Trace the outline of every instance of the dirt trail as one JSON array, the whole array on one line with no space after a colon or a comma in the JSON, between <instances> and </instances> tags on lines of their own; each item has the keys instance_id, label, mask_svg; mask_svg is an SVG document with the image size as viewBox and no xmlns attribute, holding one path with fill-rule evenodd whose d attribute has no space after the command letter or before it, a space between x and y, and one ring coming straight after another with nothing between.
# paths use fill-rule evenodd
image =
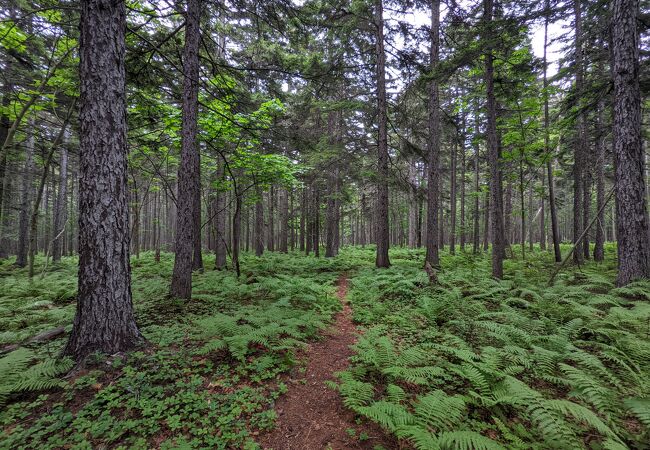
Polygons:
<instances>
[{"instance_id":1,"label":"dirt trail","mask_svg":"<svg viewBox=\"0 0 650 450\"><path fill-rule=\"evenodd\" d=\"M337 314L333 327L325 332L322 340L310 345L306 352L308 362L304 374L293 374L288 381L288 392L276 402L276 411L278 415L277 426L273 431L261 436L258 442L266 449L271 448L275 450L370 449L380 445L387 449L398 449L396 441L387 435L378 427L371 424L357 425L353 414L344 407L338 393L326 386L324 381L335 380L333 373L347 369L348 359L353 353L349 347L355 343L358 331L352 322L352 311L346 300L348 281L346 274L339 277L337 294L343 305L343 310ZM363 433L369 437L361 442L359 436ZM355 430L354 437L347 431L351 429Z\"/></svg>"}]
</instances>

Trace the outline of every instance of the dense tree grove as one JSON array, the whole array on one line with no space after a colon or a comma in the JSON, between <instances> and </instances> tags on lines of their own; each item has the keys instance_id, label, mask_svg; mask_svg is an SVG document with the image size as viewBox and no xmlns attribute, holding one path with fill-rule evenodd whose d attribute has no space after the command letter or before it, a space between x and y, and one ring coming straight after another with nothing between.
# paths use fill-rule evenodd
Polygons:
<instances>
[{"instance_id":1,"label":"dense tree grove","mask_svg":"<svg viewBox=\"0 0 650 450\"><path fill-rule=\"evenodd\" d=\"M616 264L614 288L650 300L643 280L650 278L650 253L648 120L650 4L645 0L464 0L294 0L78 1L0 0L0 260L3 277L23 277L29 285L78 264L75 319L66 322L67 344L54 353L69 357L80 367L96 354L114 355L152 345L132 290L132 269L152 262L166 268L156 273L166 304L185 309L210 290L197 289L211 273L227 286L256 284L266 261L321 258L317 264L341 264L346 275L346 252L372 252L376 278L390 277L401 252L408 252L428 282L426 289L451 289L449 258L461 258L471 275L485 254L487 283L518 283L524 271L535 265L550 287L562 273L578 274ZM518 449L539 441L513 432L504 411L497 413L489 431L466 427L476 435L424 437L414 431L417 419L398 419L396 410L371 411L350 399L366 380L352 370L339 387L346 406L418 448L491 448L481 437ZM590 448L644 448L641 438L620 437L623 417L605 409L593 413L559 403L530 412L555 408L595 428L605 439L596 447L557 428L550 432ZM633 356L613 353L589 367L599 372L621 363L642 378L645 368L634 363L646 349ZM472 356L456 356L493 386L499 377L478 363L483 356L478 339ZM487 388L474 391L484 409L513 400L515 391L487 392ZM495 306L491 333L502 343L518 335L497 320ZM455 414L461 401L439 390L428 396ZM355 320L383 320L373 305L355 304ZM395 352L382 338L362 340L367 352ZM214 336L226 336L247 320L214 326ZM649 426L647 397L629 410L642 410L640 425ZM430 414L429 432L445 430L443 417ZM633 337L600 336L590 348ZM562 385L557 371L543 374L541 383ZM305 339L313 332L298 328L282 338ZM394 401L406 386L387 383ZM405 381L417 385L434 375L422 373ZM519 390L515 408L533 401ZM31 336L1 341L18 346ZM12 315L11 307L0 304L0 315ZM586 327L574 338L588 339Z\"/></svg>"}]
</instances>

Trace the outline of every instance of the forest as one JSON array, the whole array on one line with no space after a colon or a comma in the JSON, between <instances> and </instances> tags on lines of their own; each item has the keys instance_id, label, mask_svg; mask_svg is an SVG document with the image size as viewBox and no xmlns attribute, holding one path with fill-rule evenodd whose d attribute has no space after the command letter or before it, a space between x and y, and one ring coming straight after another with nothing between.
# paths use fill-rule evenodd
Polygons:
<instances>
[{"instance_id":1,"label":"forest","mask_svg":"<svg viewBox=\"0 0 650 450\"><path fill-rule=\"evenodd\" d=\"M515 450L574 449L613 450L650 448L650 112L650 0L0 0L0 450L28 449Z\"/></svg>"}]
</instances>

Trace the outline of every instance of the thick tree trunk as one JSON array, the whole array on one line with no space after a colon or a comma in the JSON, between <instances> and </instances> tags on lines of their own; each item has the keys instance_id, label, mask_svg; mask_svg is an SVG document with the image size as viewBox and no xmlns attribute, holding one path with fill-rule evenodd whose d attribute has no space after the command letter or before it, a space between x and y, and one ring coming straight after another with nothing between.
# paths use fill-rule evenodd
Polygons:
<instances>
[{"instance_id":1,"label":"thick tree trunk","mask_svg":"<svg viewBox=\"0 0 650 450\"><path fill-rule=\"evenodd\" d=\"M29 223L31 204L33 193L33 179L34 163L33 159L34 153L34 122L31 118L29 125L29 129L25 147L25 162L22 182L21 203L19 215L19 230L16 265L24 268L27 264L27 260L29 244Z\"/></svg>"},{"instance_id":2,"label":"thick tree trunk","mask_svg":"<svg viewBox=\"0 0 650 450\"><path fill-rule=\"evenodd\" d=\"M439 235L440 231L439 222L440 198L440 119L438 81L434 78L428 84L428 120L429 138L427 142L428 163L427 182L427 229L425 262L429 263L434 268L439 267ZM438 65L440 40L439 30L440 16L440 0L431 0L430 56L430 71L434 72Z\"/></svg>"},{"instance_id":3,"label":"thick tree trunk","mask_svg":"<svg viewBox=\"0 0 650 450\"><path fill-rule=\"evenodd\" d=\"M377 197L376 238L377 247L376 260L376 268L386 268L390 266L389 253L389 215L388 192L389 163L387 125L387 106L385 72L384 27L382 0L375 0L376 30L376 71L378 126L378 139L377 143L378 155Z\"/></svg>"},{"instance_id":4,"label":"thick tree trunk","mask_svg":"<svg viewBox=\"0 0 650 450\"><path fill-rule=\"evenodd\" d=\"M59 189L54 212L53 240L52 261L57 262L61 260L64 236L64 232L67 220L67 186L68 180L67 176L68 164L68 151L69 139L65 139L61 148Z\"/></svg>"},{"instance_id":5,"label":"thick tree trunk","mask_svg":"<svg viewBox=\"0 0 650 450\"><path fill-rule=\"evenodd\" d=\"M492 240L492 276L498 279L503 277L504 238L503 213L501 194L501 180L499 150L496 126L496 100L494 90L494 77L493 56L490 42L492 37L489 32L487 38L488 50L485 56L485 76L487 103L487 140L488 158L490 170L490 217ZM484 11L486 24L490 24L492 20L493 8L493 0L484 0Z\"/></svg>"},{"instance_id":6,"label":"thick tree trunk","mask_svg":"<svg viewBox=\"0 0 650 450\"><path fill-rule=\"evenodd\" d=\"M79 361L93 352L116 353L128 350L140 343L143 339L136 325L132 306L129 255L129 213L128 208L125 73L124 65L126 17L125 3L106 0L98 1L81 0L80 78L81 82L80 139L80 203L79 230L80 248L77 309L72 330L64 352Z\"/></svg>"},{"instance_id":7,"label":"thick tree trunk","mask_svg":"<svg viewBox=\"0 0 650 450\"><path fill-rule=\"evenodd\" d=\"M197 216L200 224L200 163L197 145L197 135L199 59L198 55L200 36L199 22L200 12L200 0L187 0L187 8L185 16L185 41L183 53L183 69L184 73L182 108L181 149L181 159L178 171L178 186L175 241L175 257L170 292L171 296L183 299L190 299L192 288L192 270L199 262L197 258L195 246L200 237L195 236L197 230L196 222ZM195 211L198 205L199 211Z\"/></svg>"},{"instance_id":8,"label":"thick tree trunk","mask_svg":"<svg viewBox=\"0 0 650 450\"><path fill-rule=\"evenodd\" d=\"M646 188L644 174L644 158L641 131L641 100L639 84L639 35L637 27L639 0L613 0L612 40L614 88L614 124L613 128L616 195L616 226L618 237L618 271L617 284L623 286L638 278L650 278L650 235L648 213L646 203Z\"/></svg>"}]
</instances>

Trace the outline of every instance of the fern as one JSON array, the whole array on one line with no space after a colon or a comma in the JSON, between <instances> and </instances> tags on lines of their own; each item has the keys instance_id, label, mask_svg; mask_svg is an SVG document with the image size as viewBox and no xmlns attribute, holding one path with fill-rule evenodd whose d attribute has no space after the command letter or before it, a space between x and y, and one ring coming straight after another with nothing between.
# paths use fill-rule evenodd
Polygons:
<instances>
[{"instance_id":1,"label":"fern","mask_svg":"<svg viewBox=\"0 0 650 450\"><path fill-rule=\"evenodd\" d=\"M73 365L72 361L67 358L59 360L52 359L43 361L34 365L30 366L35 357L33 352L25 348L21 348L10 353L6 356L0 359L0 405L4 405L11 395L23 391L37 391L62 385L62 381L55 377L71 369Z\"/></svg>"},{"instance_id":2,"label":"fern","mask_svg":"<svg viewBox=\"0 0 650 450\"><path fill-rule=\"evenodd\" d=\"M631 398L624 401L625 406L638 418L640 422L644 424L645 426L650 427L650 398Z\"/></svg>"},{"instance_id":3,"label":"fern","mask_svg":"<svg viewBox=\"0 0 650 450\"><path fill-rule=\"evenodd\" d=\"M441 449L458 450L505 450L505 447L493 440L476 432L462 430L464 431L443 432L437 436L438 441Z\"/></svg>"},{"instance_id":4,"label":"fern","mask_svg":"<svg viewBox=\"0 0 650 450\"><path fill-rule=\"evenodd\" d=\"M460 423L462 418L466 415L466 407L465 402L461 396L449 396L439 389L430 393L425 396L418 397L414 405L414 413L417 417L417 421L423 425L438 430L451 430Z\"/></svg>"}]
</instances>

